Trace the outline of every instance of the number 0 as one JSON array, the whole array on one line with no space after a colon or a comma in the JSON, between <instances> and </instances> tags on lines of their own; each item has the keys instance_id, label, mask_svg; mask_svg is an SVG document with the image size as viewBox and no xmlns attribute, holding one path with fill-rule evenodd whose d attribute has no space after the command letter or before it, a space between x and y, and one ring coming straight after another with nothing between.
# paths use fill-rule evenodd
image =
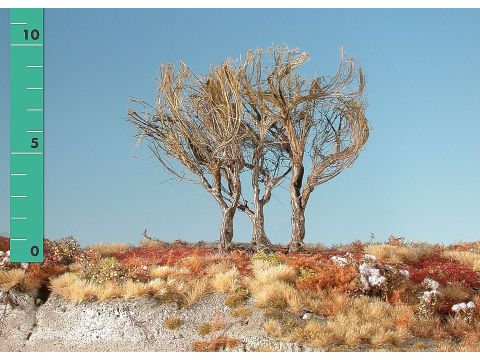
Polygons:
<instances>
[{"instance_id":1,"label":"number 0","mask_svg":"<svg viewBox=\"0 0 480 360\"><path fill-rule=\"evenodd\" d=\"M31 255L34 256L38 256L39 254L39 250L38 246L32 246L31 249Z\"/></svg>"}]
</instances>

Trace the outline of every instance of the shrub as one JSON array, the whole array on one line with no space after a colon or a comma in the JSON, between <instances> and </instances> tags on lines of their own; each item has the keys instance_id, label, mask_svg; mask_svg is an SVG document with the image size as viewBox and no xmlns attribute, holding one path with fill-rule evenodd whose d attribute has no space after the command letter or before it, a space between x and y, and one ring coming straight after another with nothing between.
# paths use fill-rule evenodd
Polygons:
<instances>
[{"instance_id":1,"label":"shrub","mask_svg":"<svg viewBox=\"0 0 480 360\"><path fill-rule=\"evenodd\" d=\"M348 292L356 289L358 284L357 283L358 271L354 264L350 264L343 266L330 263L326 263L309 270L303 270L303 276L298 278L296 284L299 289L310 289L314 290L333 289L337 292Z\"/></svg>"},{"instance_id":2,"label":"shrub","mask_svg":"<svg viewBox=\"0 0 480 360\"><path fill-rule=\"evenodd\" d=\"M10 250L5 250L7 251L0 251L0 268L6 267L6 265L10 264Z\"/></svg>"},{"instance_id":3,"label":"shrub","mask_svg":"<svg viewBox=\"0 0 480 360\"><path fill-rule=\"evenodd\" d=\"M279 265L282 263L280 259L277 254L271 253L266 253L262 251L255 253L252 258L252 260L261 261L266 263L270 265Z\"/></svg>"},{"instance_id":4,"label":"shrub","mask_svg":"<svg viewBox=\"0 0 480 360\"><path fill-rule=\"evenodd\" d=\"M117 259L112 257L102 258L97 260L85 261L82 268L81 273L81 277L86 280L96 283L100 284L109 281L116 282L118 283L124 280L126 276L126 271L120 264Z\"/></svg>"},{"instance_id":5,"label":"shrub","mask_svg":"<svg viewBox=\"0 0 480 360\"><path fill-rule=\"evenodd\" d=\"M63 265L68 265L76 261L80 253L80 247L76 238L72 236L67 236L55 241L45 241L46 249L47 254L48 252L48 259L56 263Z\"/></svg>"}]
</instances>

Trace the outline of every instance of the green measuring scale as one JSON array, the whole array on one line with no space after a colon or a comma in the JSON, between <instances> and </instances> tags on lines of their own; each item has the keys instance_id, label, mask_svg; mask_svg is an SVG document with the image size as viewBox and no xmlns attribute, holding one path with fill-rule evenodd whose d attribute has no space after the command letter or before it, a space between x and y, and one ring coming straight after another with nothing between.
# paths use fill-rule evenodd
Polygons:
<instances>
[{"instance_id":1,"label":"green measuring scale","mask_svg":"<svg viewBox=\"0 0 480 360\"><path fill-rule=\"evenodd\" d=\"M44 215L44 65L44 56L43 9L10 9L10 16L10 256L12 262L43 262Z\"/></svg>"}]
</instances>

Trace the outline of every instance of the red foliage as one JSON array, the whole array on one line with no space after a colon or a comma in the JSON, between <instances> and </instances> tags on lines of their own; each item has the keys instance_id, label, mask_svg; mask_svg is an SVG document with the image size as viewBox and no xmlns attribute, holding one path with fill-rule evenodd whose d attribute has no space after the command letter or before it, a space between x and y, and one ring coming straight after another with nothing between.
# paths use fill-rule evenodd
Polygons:
<instances>
[{"instance_id":1,"label":"red foliage","mask_svg":"<svg viewBox=\"0 0 480 360\"><path fill-rule=\"evenodd\" d=\"M209 341L194 341L192 344L193 350L199 352L212 352L221 350L225 350L226 348L231 349L238 345L238 340L234 338L230 338L225 336L218 336L220 337L213 338Z\"/></svg>"},{"instance_id":2,"label":"red foliage","mask_svg":"<svg viewBox=\"0 0 480 360\"><path fill-rule=\"evenodd\" d=\"M444 285L450 282L464 282L471 287L480 287L480 275L472 269L462 264L457 261L440 257L436 252L415 262L408 263L403 267L409 271L410 277L411 280L416 283L421 283L426 278L430 278Z\"/></svg>"},{"instance_id":3,"label":"red foliage","mask_svg":"<svg viewBox=\"0 0 480 360\"><path fill-rule=\"evenodd\" d=\"M251 256L248 252L239 250L234 250L230 255L230 259L235 265L238 269L241 274L244 275L250 275L252 271L251 262Z\"/></svg>"},{"instance_id":4,"label":"red foliage","mask_svg":"<svg viewBox=\"0 0 480 360\"><path fill-rule=\"evenodd\" d=\"M8 251L9 249L9 238L1 236L0 237L0 251Z\"/></svg>"},{"instance_id":5,"label":"red foliage","mask_svg":"<svg viewBox=\"0 0 480 360\"><path fill-rule=\"evenodd\" d=\"M162 266L166 265L171 266L175 265L186 257L195 256L205 257L216 253L217 249L210 247L211 248L196 246L180 245L172 244L168 244L161 247L142 247L132 248L126 251L114 255L121 263L128 266L143 265L149 266L156 265Z\"/></svg>"},{"instance_id":6,"label":"red foliage","mask_svg":"<svg viewBox=\"0 0 480 360\"><path fill-rule=\"evenodd\" d=\"M312 268L314 272L310 275L308 275L297 280L296 284L299 289L310 289L315 290L332 289L336 292L346 292L354 290L356 287L356 280L358 273L355 266L351 264L343 267L332 263Z\"/></svg>"},{"instance_id":7,"label":"red foliage","mask_svg":"<svg viewBox=\"0 0 480 360\"><path fill-rule=\"evenodd\" d=\"M336 256L347 257L346 252L335 248L323 250L315 253L286 254L279 254L280 259L285 263L291 266L299 268L299 267L303 267L312 269L316 267L325 263L329 262L332 256ZM349 253L356 261L360 260L363 254L361 252Z\"/></svg>"}]
</instances>

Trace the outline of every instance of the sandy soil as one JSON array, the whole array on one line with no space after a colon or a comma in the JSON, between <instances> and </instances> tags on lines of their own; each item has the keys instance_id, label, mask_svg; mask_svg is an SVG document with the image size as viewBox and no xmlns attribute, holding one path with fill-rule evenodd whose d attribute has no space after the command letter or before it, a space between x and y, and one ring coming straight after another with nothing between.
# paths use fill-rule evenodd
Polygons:
<instances>
[{"instance_id":1,"label":"sandy soil","mask_svg":"<svg viewBox=\"0 0 480 360\"><path fill-rule=\"evenodd\" d=\"M278 351L304 351L313 350L298 344L278 341L268 337L262 328L265 319L263 313L252 306L253 314L244 320L232 317L229 308L225 306L224 296L219 294L208 296L189 308L178 309L174 306L161 304L154 299L146 297L129 301L121 300L114 300L102 303L90 302L76 305L52 295L43 305L36 306L33 298L24 294L12 293L12 303L0 305L0 351L193 351L192 343L199 340L204 341L216 336L224 335L238 340L238 344L232 351L254 351L260 348L267 348ZM217 317L223 321L223 329L203 337L198 334L200 324L213 321ZM173 316L177 316L184 321L179 328L172 330L165 329L164 321Z\"/></svg>"}]
</instances>

